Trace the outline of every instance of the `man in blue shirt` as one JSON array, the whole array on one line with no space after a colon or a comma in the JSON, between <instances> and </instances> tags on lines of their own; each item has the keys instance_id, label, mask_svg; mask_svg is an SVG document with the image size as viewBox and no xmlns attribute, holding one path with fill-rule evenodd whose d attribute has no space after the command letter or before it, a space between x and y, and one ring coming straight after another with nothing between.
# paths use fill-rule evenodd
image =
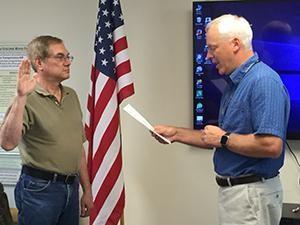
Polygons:
<instances>
[{"instance_id":1,"label":"man in blue shirt","mask_svg":"<svg viewBox=\"0 0 300 225\"><path fill-rule=\"evenodd\" d=\"M155 127L155 131L173 142L178 142L203 148L215 148L214 161L217 182L220 187L219 194L219 221L221 225L239 225L244 224L275 225L280 223L282 204L282 188L278 174L284 160L284 146L290 107L288 93L277 73L268 66L259 60L258 55L252 50L252 39L253 35L249 22L242 17L232 15L223 15L210 22L206 28L206 42L208 49L207 57L215 64L219 74L228 76L228 84L222 97L219 114L219 126L208 125L202 131L170 126L159 125ZM154 135L159 141L164 142Z\"/></svg>"}]
</instances>

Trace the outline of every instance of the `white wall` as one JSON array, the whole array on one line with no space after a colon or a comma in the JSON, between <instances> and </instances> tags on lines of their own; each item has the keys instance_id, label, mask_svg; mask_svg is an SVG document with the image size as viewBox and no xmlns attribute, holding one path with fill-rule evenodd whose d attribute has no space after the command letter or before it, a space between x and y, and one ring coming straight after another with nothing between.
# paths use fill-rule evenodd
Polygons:
<instances>
[{"instance_id":1,"label":"white wall","mask_svg":"<svg viewBox=\"0 0 300 225\"><path fill-rule=\"evenodd\" d=\"M156 143L145 129L126 114L122 113L123 152L126 189L125 225L166 225L199 224L212 225L217 224L217 215L216 211L217 203L217 186L214 181L214 176L211 151L205 151L180 144L174 144L167 146ZM133 73L135 77L135 88L136 94L125 102L130 103L140 111L153 123L174 124L185 127L192 127L192 16L191 12L192 0L122 0ZM93 58L92 50L98 0L51 0L29 0L25 1L13 0L0 0L1 5L0 12L1 41L23 41L27 42L37 35L46 34L56 35L64 39L66 45L75 58L72 68L71 79L66 83L77 89L84 111L89 84L90 66ZM288 153L285 167L282 172L282 178L284 185L285 201L300 203L300 188L298 184L299 170ZM297 149L299 158L300 144L292 141L292 146ZM9 189L10 197L12 191Z\"/></svg>"}]
</instances>

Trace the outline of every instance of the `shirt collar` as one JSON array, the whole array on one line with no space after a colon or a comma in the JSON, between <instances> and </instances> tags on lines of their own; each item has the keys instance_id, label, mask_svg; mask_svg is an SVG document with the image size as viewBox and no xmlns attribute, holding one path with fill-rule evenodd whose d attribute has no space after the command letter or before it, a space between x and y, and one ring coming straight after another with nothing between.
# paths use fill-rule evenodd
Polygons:
<instances>
[{"instance_id":1,"label":"shirt collar","mask_svg":"<svg viewBox=\"0 0 300 225\"><path fill-rule=\"evenodd\" d=\"M51 94L44 89L43 87L38 84L37 83L35 90L35 92L41 95L46 97L51 96L53 95ZM60 84L60 87L62 91L62 96L67 95L69 94L67 90L63 87L64 86Z\"/></svg>"},{"instance_id":2,"label":"shirt collar","mask_svg":"<svg viewBox=\"0 0 300 225\"><path fill-rule=\"evenodd\" d=\"M229 78L234 85L238 85L239 83L251 68L252 66L258 62L259 62L259 58L257 54L258 53L254 53L254 55L250 57L247 61L233 71L229 76Z\"/></svg>"}]
</instances>

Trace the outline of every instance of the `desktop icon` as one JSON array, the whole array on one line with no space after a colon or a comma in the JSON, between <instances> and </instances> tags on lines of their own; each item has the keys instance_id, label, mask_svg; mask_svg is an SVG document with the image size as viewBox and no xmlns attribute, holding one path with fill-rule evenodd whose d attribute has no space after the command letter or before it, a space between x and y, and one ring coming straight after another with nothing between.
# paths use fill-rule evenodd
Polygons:
<instances>
[{"instance_id":1,"label":"desktop icon","mask_svg":"<svg viewBox=\"0 0 300 225\"><path fill-rule=\"evenodd\" d=\"M203 58L202 54L196 54L196 60L197 64L201 64L203 62Z\"/></svg>"},{"instance_id":2,"label":"desktop icon","mask_svg":"<svg viewBox=\"0 0 300 225\"><path fill-rule=\"evenodd\" d=\"M196 9L195 10L196 14L202 14L202 6L201 5L197 5Z\"/></svg>"},{"instance_id":3,"label":"desktop icon","mask_svg":"<svg viewBox=\"0 0 300 225\"><path fill-rule=\"evenodd\" d=\"M201 16L197 16L196 19L195 25L196 24L197 25L201 25L202 19L202 17Z\"/></svg>"},{"instance_id":4,"label":"desktop icon","mask_svg":"<svg viewBox=\"0 0 300 225\"><path fill-rule=\"evenodd\" d=\"M211 23L212 18L210 17L206 17L205 20L205 22L204 22L206 26L210 21Z\"/></svg>"},{"instance_id":5,"label":"desktop icon","mask_svg":"<svg viewBox=\"0 0 300 225\"><path fill-rule=\"evenodd\" d=\"M196 90L196 94L195 98L198 99L203 99L203 90ZM198 85L201 86L200 88L202 88L202 86L203 85ZM201 105L201 107L202 107L202 106Z\"/></svg>"},{"instance_id":6,"label":"desktop icon","mask_svg":"<svg viewBox=\"0 0 300 225\"><path fill-rule=\"evenodd\" d=\"M202 35L203 33L202 29L197 29L196 32L196 37L199 41L200 40L202 39Z\"/></svg>"},{"instance_id":7,"label":"desktop icon","mask_svg":"<svg viewBox=\"0 0 300 225\"><path fill-rule=\"evenodd\" d=\"M198 88L202 88L202 79L198 79L196 82L196 87Z\"/></svg>"},{"instance_id":8,"label":"desktop icon","mask_svg":"<svg viewBox=\"0 0 300 225\"><path fill-rule=\"evenodd\" d=\"M199 125L203 125L203 116L196 116L196 124Z\"/></svg>"},{"instance_id":9,"label":"desktop icon","mask_svg":"<svg viewBox=\"0 0 300 225\"><path fill-rule=\"evenodd\" d=\"M197 102L196 109L197 114L198 113L202 113L203 111L203 105L200 101L198 104Z\"/></svg>"},{"instance_id":10,"label":"desktop icon","mask_svg":"<svg viewBox=\"0 0 300 225\"><path fill-rule=\"evenodd\" d=\"M196 70L195 72L199 77L202 73L203 75L203 67L199 65L199 66L196 67Z\"/></svg>"}]
</instances>

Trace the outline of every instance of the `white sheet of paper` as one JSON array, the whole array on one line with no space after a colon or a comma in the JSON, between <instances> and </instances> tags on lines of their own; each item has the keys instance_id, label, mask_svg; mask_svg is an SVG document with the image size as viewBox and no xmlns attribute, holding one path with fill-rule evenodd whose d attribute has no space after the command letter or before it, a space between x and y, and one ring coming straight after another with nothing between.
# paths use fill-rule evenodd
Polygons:
<instances>
[{"instance_id":1,"label":"white sheet of paper","mask_svg":"<svg viewBox=\"0 0 300 225\"><path fill-rule=\"evenodd\" d=\"M125 111L135 119L147 128L164 141L169 144L171 144L170 140L169 140L156 132L155 132L153 127L140 113L129 104L128 104L122 109Z\"/></svg>"}]
</instances>

